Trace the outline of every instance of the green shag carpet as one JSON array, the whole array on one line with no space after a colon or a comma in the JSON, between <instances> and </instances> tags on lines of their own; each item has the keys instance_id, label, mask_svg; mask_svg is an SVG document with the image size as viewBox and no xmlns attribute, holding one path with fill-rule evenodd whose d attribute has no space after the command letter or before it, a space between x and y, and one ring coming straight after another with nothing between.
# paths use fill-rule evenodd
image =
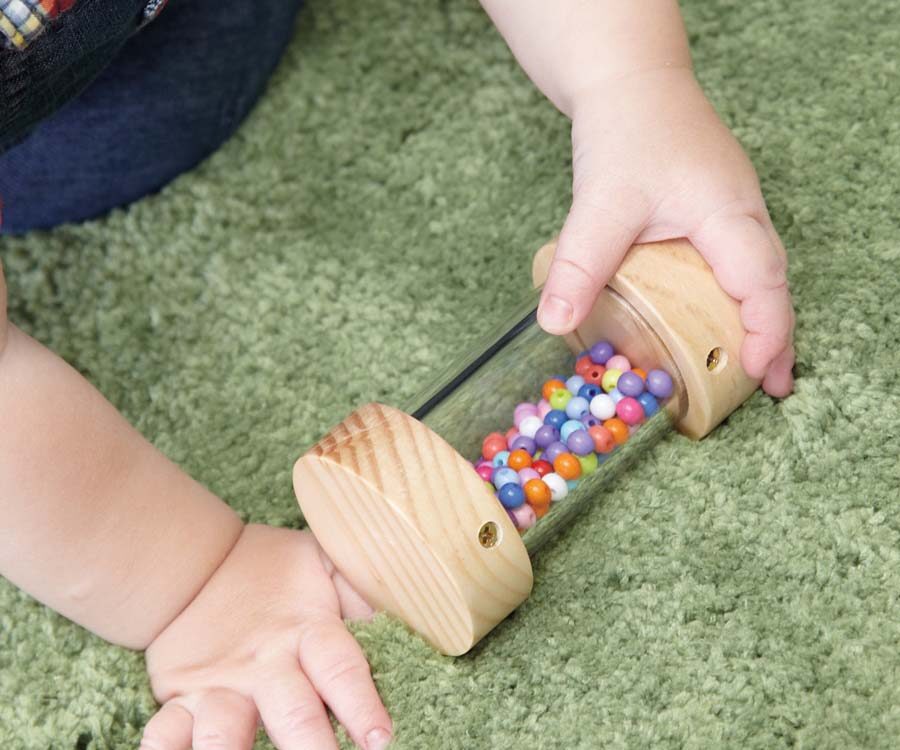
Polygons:
<instances>
[{"instance_id":1,"label":"green shag carpet","mask_svg":"<svg viewBox=\"0 0 900 750\"><path fill-rule=\"evenodd\" d=\"M797 393L780 403L759 394L699 445L674 434L655 447L569 533L537 558L533 597L467 657L443 658L387 616L357 630L395 724L397 748L889 748L900 746L900 324L900 81L900 5L896 2L688 0L684 8L699 78L757 165L776 226L789 249L797 316ZM301 522L289 479L294 458L352 408L371 399L400 404L517 301L528 286L531 254L562 225L570 195L569 124L533 89L476 3L313 0L299 19L295 40L263 100L235 138L205 164L156 195L99 221L2 242L14 321L76 365L161 449L253 521L297 527ZM142 726L154 710L140 655L107 645L3 583L0 594L0 747L81 750L136 747Z\"/></svg>"}]
</instances>

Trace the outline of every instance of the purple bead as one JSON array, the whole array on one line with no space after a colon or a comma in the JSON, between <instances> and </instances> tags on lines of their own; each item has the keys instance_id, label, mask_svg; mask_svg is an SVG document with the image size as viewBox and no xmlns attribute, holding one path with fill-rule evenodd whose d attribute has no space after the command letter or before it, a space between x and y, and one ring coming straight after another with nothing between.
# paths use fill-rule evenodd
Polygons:
<instances>
[{"instance_id":1,"label":"purple bead","mask_svg":"<svg viewBox=\"0 0 900 750\"><path fill-rule=\"evenodd\" d=\"M583 456L591 453L594 449L594 444L593 439L586 430L579 430L572 433L569 437L567 443L568 449L574 454Z\"/></svg>"},{"instance_id":2,"label":"purple bead","mask_svg":"<svg viewBox=\"0 0 900 750\"><path fill-rule=\"evenodd\" d=\"M589 350L589 356L594 363L604 365L616 353L609 342L601 340L595 343Z\"/></svg>"},{"instance_id":3,"label":"purple bead","mask_svg":"<svg viewBox=\"0 0 900 750\"><path fill-rule=\"evenodd\" d=\"M555 441L548 446L543 452L541 458L552 464L560 454L569 452L569 450L565 444L559 441ZM581 430L583 432L587 435L587 431Z\"/></svg>"},{"instance_id":4,"label":"purple bead","mask_svg":"<svg viewBox=\"0 0 900 750\"><path fill-rule=\"evenodd\" d=\"M510 446L512 450L525 450L529 455L533 455L537 449L536 440L520 435L513 440ZM542 428L546 426L542 424Z\"/></svg>"},{"instance_id":5,"label":"purple bead","mask_svg":"<svg viewBox=\"0 0 900 750\"><path fill-rule=\"evenodd\" d=\"M602 425L602 421L597 418L591 414L587 414L581 421L587 428L598 425Z\"/></svg>"},{"instance_id":6,"label":"purple bead","mask_svg":"<svg viewBox=\"0 0 900 750\"><path fill-rule=\"evenodd\" d=\"M544 449L553 443L559 440L559 431L553 426L549 424L544 424L539 428L535 434L534 441L537 447ZM531 451L532 456L535 451Z\"/></svg>"},{"instance_id":7,"label":"purple bead","mask_svg":"<svg viewBox=\"0 0 900 750\"><path fill-rule=\"evenodd\" d=\"M672 394L673 388L673 383L669 374L662 370L654 369L649 372L647 376L647 390L654 396L660 399L668 398Z\"/></svg>"},{"instance_id":8,"label":"purple bead","mask_svg":"<svg viewBox=\"0 0 900 750\"><path fill-rule=\"evenodd\" d=\"M626 396L635 397L639 396L644 390L644 384L640 376L630 371L622 373L616 384L616 388Z\"/></svg>"}]
</instances>

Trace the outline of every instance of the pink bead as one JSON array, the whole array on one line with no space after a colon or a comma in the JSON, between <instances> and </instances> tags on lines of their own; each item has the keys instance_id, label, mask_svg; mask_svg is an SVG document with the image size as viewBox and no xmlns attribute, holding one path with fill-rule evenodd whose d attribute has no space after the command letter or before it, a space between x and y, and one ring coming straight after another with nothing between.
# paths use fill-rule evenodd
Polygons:
<instances>
[{"instance_id":1,"label":"pink bead","mask_svg":"<svg viewBox=\"0 0 900 750\"><path fill-rule=\"evenodd\" d=\"M505 435L507 442L507 446L509 450L512 450L512 443L519 434L518 430L514 427L508 430Z\"/></svg>"},{"instance_id":2,"label":"pink bead","mask_svg":"<svg viewBox=\"0 0 900 750\"><path fill-rule=\"evenodd\" d=\"M537 479L541 478L539 472L532 468L528 467L528 468L521 469L518 473L519 477L520 477L522 486L524 486L526 482L532 479Z\"/></svg>"},{"instance_id":3,"label":"pink bead","mask_svg":"<svg viewBox=\"0 0 900 750\"><path fill-rule=\"evenodd\" d=\"M513 421L517 429L523 419L529 416L538 416L538 408L535 404L528 402L524 402L517 405L514 410Z\"/></svg>"},{"instance_id":4,"label":"pink bead","mask_svg":"<svg viewBox=\"0 0 900 750\"><path fill-rule=\"evenodd\" d=\"M512 511L515 520L515 524L518 529L528 529L535 525L537 518L535 512L528 503L524 503Z\"/></svg>"},{"instance_id":5,"label":"pink bead","mask_svg":"<svg viewBox=\"0 0 900 750\"><path fill-rule=\"evenodd\" d=\"M644 410L638 401L632 397L623 397L616 405L616 415L626 424L630 426L639 424L644 418Z\"/></svg>"},{"instance_id":6,"label":"pink bead","mask_svg":"<svg viewBox=\"0 0 900 750\"><path fill-rule=\"evenodd\" d=\"M552 407L546 399L541 399L537 406L537 415L543 420L546 416L552 409Z\"/></svg>"},{"instance_id":7,"label":"pink bead","mask_svg":"<svg viewBox=\"0 0 900 750\"><path fill-rule=\"evenodd\" d=\"M606 366L607 369L616 369L623 373L631 370L631 362L623 355L615 355L607 361Z\"/></svg>"},{"instance_id":8,"label":"pink bead","mask_svg":"<svg viewBox=\"0 0 900 750\"><path fill-rule=\"evenodd\" d=\"M494 468L490 463L485 463L476 467L476 471L481 478L486 481L490 483Z\"/></svg>"}]
</instances>

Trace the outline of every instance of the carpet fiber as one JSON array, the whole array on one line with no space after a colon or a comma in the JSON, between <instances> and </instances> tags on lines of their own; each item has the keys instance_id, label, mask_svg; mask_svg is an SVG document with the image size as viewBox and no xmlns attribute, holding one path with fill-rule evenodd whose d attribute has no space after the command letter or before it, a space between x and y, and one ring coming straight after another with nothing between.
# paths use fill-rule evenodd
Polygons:
<instances>
[{"instance_id":1,"label":"carpet fiber","mask_svg":"<svg viewBox=\"0 0 900 750\"><path fill-rule=\"evenodd\" d=\"M797 315L797 393L780 403L759 394L699 445L673 435L654 448L569 533L538 557L534 596L467 657L443 658L386 616L357 630L395 723L398 748L565 747L889 748L900 744L900 333L898 2L688 0L685 11L699 78L757 165L772 215L789 251ZM2 241L14 321L74 363L161 449L253 521L299 526L289 471L300 452L353 407L373 399L401 405L447 358L465 347L527 289L530 255L562 224L571 180L567 122L533 89L476 3L314 0L299 19L295 41L260 105L234 139L202 167L137 205L86 225ZM2 583L0 596L0 747L87 750L134 747L153 707L140 655L109 646Z\"/></svg>"}]
</instances>

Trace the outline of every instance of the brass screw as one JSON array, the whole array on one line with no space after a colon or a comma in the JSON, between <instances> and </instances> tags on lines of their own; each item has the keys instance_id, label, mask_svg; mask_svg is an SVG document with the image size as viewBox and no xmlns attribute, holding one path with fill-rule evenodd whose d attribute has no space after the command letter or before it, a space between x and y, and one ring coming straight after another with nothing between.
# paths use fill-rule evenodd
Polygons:
<instances>
[{"instance_id":1,"label":"brass screw","mask_svg":"<svg viewBox=\"0 0 900 750\"><path fill-rule=\"evenodd\" d=\"M714 347L709 353L707 359L707 369L711 372L715 371L719 367L723 353L720 347Z\"/></svg>"},{"instance_id":2,"label":"brass screw","mask_svg":"<svg viewBox=\"0 0 900 750\"><path fill-rule=\"evenodd\" d=\"M479 542L483 548L491 548L497 545L500 539L500 531L498 525L492 521L488 521L481 526L478 535Z\"/></svg>"}]
</instances>

